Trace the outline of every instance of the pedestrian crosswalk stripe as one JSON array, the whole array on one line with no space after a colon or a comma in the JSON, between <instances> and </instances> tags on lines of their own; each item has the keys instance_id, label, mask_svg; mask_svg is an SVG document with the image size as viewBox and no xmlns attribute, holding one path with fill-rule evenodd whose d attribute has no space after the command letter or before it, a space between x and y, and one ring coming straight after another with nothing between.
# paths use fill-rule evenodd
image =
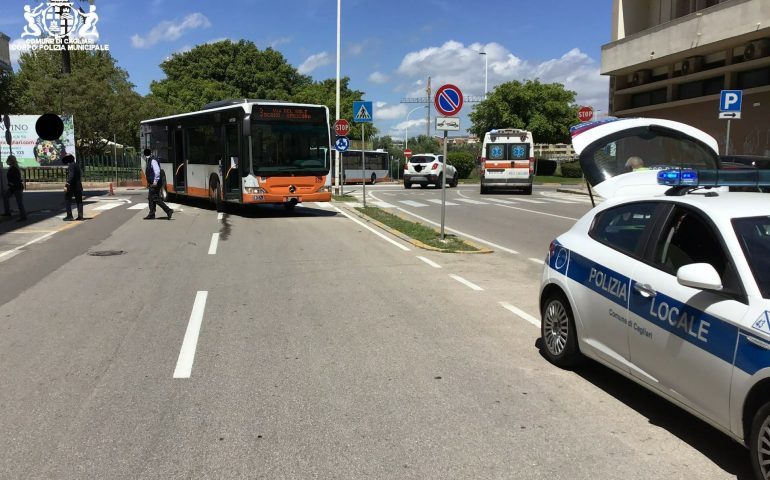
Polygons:
<instances>
[{"instance_id":1,"label":"pedestrian crosswalk stripe","mask_svg":"<svg viewBox=\"0 0 770 480\"><path fill-rule=\"evenodd\" d=\"M577 203L573 201L560 199L552 197L545 197L548 201L556 203L569 204L574 204Z\"/></svg>"},{"instance_id":2,"label":"pedestrian crosswalk stripe","mask_svg":"<svg viewBox=\"0 0 770 480\"><path fill-rule=\"evenodd\" d=\"M460 198L456 200L466 203L476 205L485 205L489 204L487 202L479 201L471 199Z\"/></svg>"},{"instance_id":3,"label":"pedestrian crosswalk stripe","mask_svg":"<svg viewBox=\"0 0 770 480\"><path fill-rule=\"evenodd\" d=\"M137 203L127 208L130 210L140 210L148 208L148 203Z\"/></svg>"},{"instance_id":4,"label":"pedestrian crosswalk stripe","mask_svg":"<svg viewBox=\"0 0 770 480\"><path fill-rule=\"evenodd\" d=\"M502 204L506 204L511 205L516 204L516 202L507 200L492 198L487 198L489 201Z\"/></svg>"},{"instance_id":5,"label":"pedestrian crosswalk stripe","mask_svg":"<svg viewBox=\"0 0 770 480\"><path fill-rule=\"evenodd\" d=\"M398 202L412 207L425 207L429 205L427 205L419 202L408 200L402 200Z\"/></svg>"},{"instance_id":6,"label":"pedestrian crosswalk stripe","mask_svg":"<svg viewBox=\"0 0 770 480\"><path fill-rule=\"evenodd\" d=\"M441 202L442 203L440 199L429 199L425 201L427 201L436 204L441 205ZM459 204L447 201L446 200L445 205L450 206L456 206Z\"/></svg>"},{"instance_id":7,"label":"pedestrian crosswalk stripe","mask_svg":"<svg viewBox=\"0 0 770 480\"><path fill-rule=\"evenodd\" d=\"M111 202L99 206L93 209L93 210L100 211L104 211L112 209L120 206L124 204L116 202L115 202Z\"/></svg>"},{"instance_id":8,"label":"pedestrian crosswalk stripe","mask_svg":"<svg viewBox=\"0 0 770 480\"><path fill-rule=\"evenodd\" d=\"M387 202L381 201L376 201L378 202L373 202L374 205L379 207L382 208L395 208L395 205L391 204Z\"/></svg>"}]
</instances>

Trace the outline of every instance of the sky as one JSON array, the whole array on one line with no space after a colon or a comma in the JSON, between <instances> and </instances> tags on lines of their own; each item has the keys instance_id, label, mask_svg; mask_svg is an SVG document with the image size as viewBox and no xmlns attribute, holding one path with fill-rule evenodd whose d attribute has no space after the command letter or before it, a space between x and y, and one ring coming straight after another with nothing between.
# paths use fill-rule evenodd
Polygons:
<instances>
[{"instance_id":1,"label":"sky","mask_svg":"<svg viewBox=\"0 0 770 480\"><path fill-rule=\"evenodd\" d=\"M612 0L510 0L501 2L448 0L341 0L341 76L349 76L351 88L365 92L364 99L374 103L374 123L380 134L403 139L406 127L409 137L426 132L425 108L412 112L407 123L407 113L420 104L399 103L404 97L424 97L428 75L434 90L446 83L457 85L465 96L484 96L486 68L490 93L496 85L514 80L538 79L543 82L559 82L577 93L577 104L591 106L599 113L607 111L609 78L600 74L601 46L610 41ZM261 50L272 46L302 73L318 81L336 77L336 40L337 2L333 0L223 0L219 2L196 0L94 0L98 43L108 45L119 66L127 70L138 93L148 94L151 81L165 78L159 64L172 55L190 49L196 45L225 39L253 41ZM16 61L25 25L24 7L38 5L37 0L4 0L0 16L0 31L12 38L12 60ZM460 113L462 129L471 126L467 116L474 104L467 101ZM75 5L89 11L88 0L72 0ZM431 103L432 122L437 115Z\"/></svg>"}]
</instances>

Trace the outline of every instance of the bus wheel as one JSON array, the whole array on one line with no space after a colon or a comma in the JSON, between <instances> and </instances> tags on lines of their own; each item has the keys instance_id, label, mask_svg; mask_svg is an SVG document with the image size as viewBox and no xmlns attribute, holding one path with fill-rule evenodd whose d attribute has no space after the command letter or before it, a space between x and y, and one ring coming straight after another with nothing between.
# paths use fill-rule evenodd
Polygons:
<instances>
[{"instance_id":1,"label":"bus wheel","mask_svg":"<svg viewBox=\"0 0 770 480\"><path fill-rule=\"evenodd\" d=\"M373 186L376 182L376 174L374 173L372 173L371 178L371 183Z\"/></svg>"},{"instance_id":2,"label":"bus wheel","mask_svg":"<svg viewBox=\"0 0 770 480\"><path fill-rule=\"evenodd\" d=\"M222 205L219 185L218 180L216 180L210 183L209 192L209 199L215 206L217 212L221 212L223 207Z\"/></svg>"},{"instance_id":3,"label":"bus wheel","mask_svg":"<svg viewBox=\"0 0 770 480\"><path fill-rule=\"evenodd\" d=\"M284 202L283 205L284 209L288 211L292 211L294 210L296 206L296 202Z\"/></svg>"}]
</instances>

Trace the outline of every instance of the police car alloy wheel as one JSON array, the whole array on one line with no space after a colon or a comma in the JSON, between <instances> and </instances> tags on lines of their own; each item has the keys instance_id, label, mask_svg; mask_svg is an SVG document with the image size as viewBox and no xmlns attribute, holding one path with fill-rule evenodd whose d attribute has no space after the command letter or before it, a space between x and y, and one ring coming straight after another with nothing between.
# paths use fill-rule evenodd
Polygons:
<instances>
[{"instance_id":1,"label":"police car alloy wheel","mask_svg":"<svg viewBox=\"0 0 770 480\"><path fill-rule=\"evenodd\" d=\"M765 480L770 479L770 403L766 403L762 408L760 408L754 418L752 425L750 444L752 462L757 478Z\"/></svg>"},{"instance_id":2,"label":"police car alloy wheel","mask_svg":"<svg viewBox=\"0 0 770 480\"><path fill-rule=\"evenodd\" d=\"M561 292L553 292L547 297L544 303L541 326L541 334L544 349L543 353L549 361L560 367L568 367L573 366L578 362L580 355L577 345L575 328L572 311L566 298Z\"/></svg>"}]
</instances>

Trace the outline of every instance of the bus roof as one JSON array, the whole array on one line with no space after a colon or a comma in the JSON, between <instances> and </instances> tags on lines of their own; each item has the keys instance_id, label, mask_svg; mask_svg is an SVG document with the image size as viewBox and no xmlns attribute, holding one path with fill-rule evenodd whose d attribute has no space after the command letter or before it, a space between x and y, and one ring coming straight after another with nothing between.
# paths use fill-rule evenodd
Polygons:
<instances>
[{"instance_id":1,"label":"bus roof","mask_svg":"<svg viewBox=\"0 0 770 480\"><path fill-rule=\"evenodd\" d=\"M328 109L325 105L320 105L296 103L278 100L256 100L244 99L240 101L236 100L228 100L217 102L213 102L208 104L201 110L174 115L145 120L141 121L140 124L144 124L154 122L174 119L203 114L240 107L246 112L250 112L251 106L256 105L273 105L288 106L311 107L315 107ZM218 104L225 104L222 106L215 106Z\"/></svg>"}]
</instances>

